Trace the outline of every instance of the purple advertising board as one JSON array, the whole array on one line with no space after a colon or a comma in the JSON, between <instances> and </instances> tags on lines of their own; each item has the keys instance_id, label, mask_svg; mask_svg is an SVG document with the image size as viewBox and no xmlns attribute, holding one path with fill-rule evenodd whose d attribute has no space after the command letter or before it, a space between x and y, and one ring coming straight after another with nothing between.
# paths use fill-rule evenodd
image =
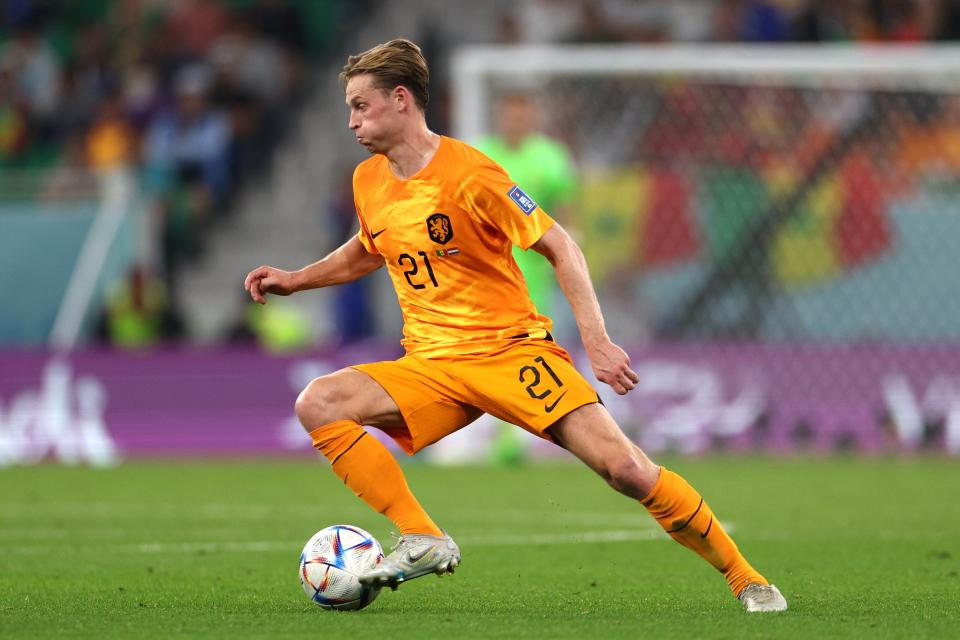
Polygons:
<instances>
[{"instance_id":1,"label":"purple advertising board","mask_svg":"<svg viewBox=\"0 0 960 640\"><path fill-rule=\"evenodd\" d=\"M692 453L716 450L777 453L850 451L868 453L931 451L960 454L960 345L907 346L883 344L837 345L684 344L628 349L641 383L624 398L596 382L601 398L632 439L652 452L669 449ZM368 345L360 348L282 356L243 350L182 350L135 353L84 351L63 355L33 351L0 351L0 464L26 464L50 458L70 463L112 464L123 459L153 456L204 456L301 455L313 451L293 413L296 395L310 379L353 363L396 358L397 347ZM498 425L487 418L425 450L424 457L447 461L485 459ZM532 456L558 455L556 447L532 439L526 443ZM592 380L589 365L581 353L573 352L582 372Z\"/></svg>"}]
</instances>

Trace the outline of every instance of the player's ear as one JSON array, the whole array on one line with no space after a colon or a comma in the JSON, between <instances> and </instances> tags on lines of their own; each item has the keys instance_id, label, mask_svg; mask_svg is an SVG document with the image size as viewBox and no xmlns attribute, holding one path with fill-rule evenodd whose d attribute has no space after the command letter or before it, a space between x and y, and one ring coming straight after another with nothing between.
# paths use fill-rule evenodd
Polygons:
<instances>
[{"instance_id":1,"label":"player's ear","mask_svg":"<svg viewBox=\"0 0 960 640\"><path fill-rule=\"evenodd\" d=\"M391 95L391 100L398 112L405 112L408 108L412 97L406 87L399 85L394 88L394 89Z\"/></svg>"}]
</instances>

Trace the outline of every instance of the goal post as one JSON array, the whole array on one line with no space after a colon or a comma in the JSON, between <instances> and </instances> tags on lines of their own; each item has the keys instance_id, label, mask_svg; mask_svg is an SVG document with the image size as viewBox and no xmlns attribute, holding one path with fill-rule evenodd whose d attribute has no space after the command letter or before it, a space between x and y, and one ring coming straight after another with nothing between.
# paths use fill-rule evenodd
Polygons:
<instances>
[{"instance_id":1,"label":"goal post","mask_svg":"<svg viewBox=\"0 0 960 640\"><path fill-rule=\"evenodd\" d=\"M854 88L893 86L938 89L947 80L960 82L960 45L896 45L854 46L809 44L803 45L533 45L465 46L453 53L451 76L455 101L453 127L455 136L469 140L490 130L489 107L498 84L528 81L536 86L556 78L571 78L591 76L652 79L674 76L754 84L783 84Z\"/></svg>"}]
</instances>

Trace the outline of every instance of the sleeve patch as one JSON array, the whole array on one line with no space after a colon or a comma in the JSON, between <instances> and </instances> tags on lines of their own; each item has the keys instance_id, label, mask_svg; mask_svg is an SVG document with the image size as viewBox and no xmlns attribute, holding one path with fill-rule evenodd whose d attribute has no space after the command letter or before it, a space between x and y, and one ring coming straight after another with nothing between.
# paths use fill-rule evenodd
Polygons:
<instances>
[{"instance_id":1,"label":"sleeve patch","mask_svg":"<svg viewBox=\"0 0 960 640\"><path fill-rule=\"evenodd\" d=\"M536 202L531 198L521 189L515 185L509 190L508 195L522 211L526 215L530 215L538 206Z\"/></svg>"}]
</instances>

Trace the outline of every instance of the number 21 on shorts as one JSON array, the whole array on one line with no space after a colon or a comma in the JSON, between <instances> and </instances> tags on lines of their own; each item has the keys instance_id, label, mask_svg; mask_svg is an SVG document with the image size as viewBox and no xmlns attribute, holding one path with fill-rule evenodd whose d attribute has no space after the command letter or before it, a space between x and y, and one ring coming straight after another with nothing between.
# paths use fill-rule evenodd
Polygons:
<instances>
[{"instance_id":1,"label":"number 21 on shorts","mask_svg":"<svg viewBox=\"0 0 960 640\"><path fill-rule=\"evenodd\" d=\"M551 413L568 390L559 391L565 385L541 355L533 359L536 364L523 366L519 371L519 382L524 385L528 394L533 400L544 400L544 409L545 413ZM545 378L541 373L541 369L549 375Z\"/></svg>"}]
</instances>

